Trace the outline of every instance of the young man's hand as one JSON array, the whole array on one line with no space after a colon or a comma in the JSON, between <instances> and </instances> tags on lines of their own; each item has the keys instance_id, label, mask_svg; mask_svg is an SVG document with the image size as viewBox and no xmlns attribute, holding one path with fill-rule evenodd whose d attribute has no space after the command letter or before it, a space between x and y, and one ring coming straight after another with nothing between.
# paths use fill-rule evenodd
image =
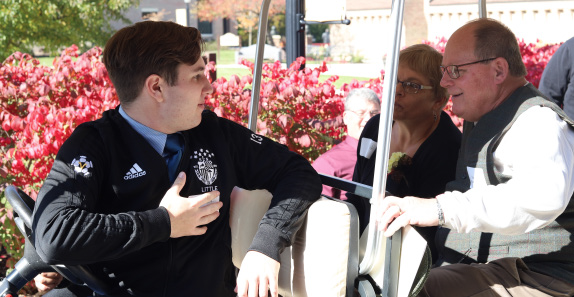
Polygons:
<instances>
[{"instance_id":1,"label":"young man's hand","mask_svg":"<svg viewBox=\"0 0 574 297\"><path fill-rule=\"evenodd\" d=\"M169 213L171 228L171 233L170 237L175 238L184 236L201 235L207 231L206 225L216 219L219 215L219 210L224 204L218 200L219 192L215 191L199 195L196 195L185 198L180 196L179 194L185 183L186 177L184 172L181 172L176 179L172 187L165 194L159 206L164 207Z\"/></svg>"},{"instance_id":2,"label":"young man's hand","mask_svg":"<svg viewBox=\"0 0 574 297\"><path fill-rule=\"evenodd\" d=\"M267 297L269 291L271 297L278 297L278 275L280 266L279 262L261 253L254 251L249 251L243 260L237 279L237 283L236 292L238 297Z\"/></svg>"}]
</instances>

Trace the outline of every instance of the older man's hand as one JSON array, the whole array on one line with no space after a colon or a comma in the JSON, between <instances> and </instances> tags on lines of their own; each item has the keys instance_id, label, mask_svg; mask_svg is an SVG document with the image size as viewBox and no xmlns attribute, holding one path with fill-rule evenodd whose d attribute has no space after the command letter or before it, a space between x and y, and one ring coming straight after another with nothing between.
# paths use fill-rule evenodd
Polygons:
<instances>
[{"instance_id":1,"label":"older man's hand","mask_svg":"<svg viewBox=\"0 0 574 297\"><path fill-rule=\"evenodd\" d=\"M392 236L399 229L408 225L422 226L422 227L438 225L438 212L436 199L426 199L409 196L402 198L390 196L383 199L380 206L377 209L377 226L380 231L384 231L384 235L388 237Z\"/></svg>"}]
</instances>

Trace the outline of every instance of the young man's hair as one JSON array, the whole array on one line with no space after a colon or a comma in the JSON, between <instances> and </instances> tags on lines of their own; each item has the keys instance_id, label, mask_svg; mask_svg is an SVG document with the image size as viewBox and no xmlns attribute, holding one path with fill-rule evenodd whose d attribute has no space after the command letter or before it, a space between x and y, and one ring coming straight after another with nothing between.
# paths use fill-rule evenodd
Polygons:
<instances>
[{"instance_id":1,"label":"young man's hair","mask_svg":"<svg viewBox=\"0 0 574 297\"><path fill-rule=\"evenodd\" d=\"M442 78L442 72L440 68L442 61L442 54L430 46L425 44L415 44L400 51L399 60L399 65L405 66L429 79L430 84L433 88L432 90L436 98L447 98L448 96L447 90L440 85L440 82Z\"/></svg>"},{"instance_id":2,"label":"young man's hair","mask_svg":"<svg viewBox=\"0 0 574 297\"><path fill-rule=\"evenodd\" d=\"M172 22L165 22L143 21L121 29L108 40L103 52L103 62L114 85L121 103L126 105L132 102L139 96L145 81L150 75L155 74L161 76L171 87L177 83L177 67L181 64L193 65L200 59L204 46L204 42L198 29L191 27L185 27Z\"/></svg>"},{"instance_id":3,"label":"young man's hair","mask_svg":"<svg viewBox=\"0 0 574 297\"><path fill-rule=\"evenodd\" d=\"M492 19L479 19L471 22L474 27L475 47L474 55L480 60L500 57L504 58L508 62L510 75L517 77L524 76L528 73L523 62L516 36L514 34L508 27L496 20Z\"/></svg>"}]
</instances>

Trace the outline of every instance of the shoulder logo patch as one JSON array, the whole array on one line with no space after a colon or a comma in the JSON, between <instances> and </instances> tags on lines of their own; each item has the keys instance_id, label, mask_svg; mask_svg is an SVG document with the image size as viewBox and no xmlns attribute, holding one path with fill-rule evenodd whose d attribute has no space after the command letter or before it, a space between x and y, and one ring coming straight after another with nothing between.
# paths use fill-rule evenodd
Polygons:
<instances>
[{"instance_id":1,"label":"shoulder logo patch","mask_svg":"<svg viewBox=\"0 0 574 297\"><path fill-rule=\"evenodd\" d=\"M215 155L208 150L201 149L198 151L194 151L193 156L189 157L197 162L193 167L198 178L201 181L206 185L211 185L217 178L218 173L217 169L217 165L210 159Z\"/></svg>"},{"instance_id":2,"label":"shoulder logo patch","mask_svg":"<svg viewBox=\"0 0 574 297\"><path fill-rule=\"evenodd\" d=\"M259 135L255 134L251 134L251 136L250 140L258 144L261 144L263 140L263 137Z\"/></svg>"},{"instance_id":3,"label":"shoulder logo patch","mask_svg":"<svg viewBox=\"0 0 574 297\"><path fill-rule=\"evenodd\" d=\"M93 165L91 161L88 161L86 156L81 156L76 159L75 157L70 165L74 166L74 171L82 174L86 177L92 176L91 175L91 168L93 168Z\"/></svg>"},{"instance_id":4,"label":"shoulder logo patch","mask_svg":"<svg viewBox=\"0 0 574 297\"><path fill-rule=\"evenodd\" d=\"M146 175L146 171L142 170L142 168L136 163L134 163L134 164L124 177L124 180L129 180L133 179Z\"/></svg>"}]
</instances>

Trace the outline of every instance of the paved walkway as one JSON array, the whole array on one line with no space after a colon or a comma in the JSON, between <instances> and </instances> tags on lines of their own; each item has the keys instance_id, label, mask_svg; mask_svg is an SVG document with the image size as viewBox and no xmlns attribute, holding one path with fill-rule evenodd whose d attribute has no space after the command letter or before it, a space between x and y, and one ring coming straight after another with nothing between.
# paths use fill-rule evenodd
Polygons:
<instances>
[{"instance_id":1,"label":"paved walkway","mask_svg":"<svg viewBox=\"0 0 574 297\"><path fill-rule=\"evenodd\" d=\"M361 77L372 78L376 78L381 76L381 72L384 68L383 63L373 64L375 63L346 63L344 64L327 64L328 71L324 74L331 75L348 76Z\"/></svg>"}]
</instances>

